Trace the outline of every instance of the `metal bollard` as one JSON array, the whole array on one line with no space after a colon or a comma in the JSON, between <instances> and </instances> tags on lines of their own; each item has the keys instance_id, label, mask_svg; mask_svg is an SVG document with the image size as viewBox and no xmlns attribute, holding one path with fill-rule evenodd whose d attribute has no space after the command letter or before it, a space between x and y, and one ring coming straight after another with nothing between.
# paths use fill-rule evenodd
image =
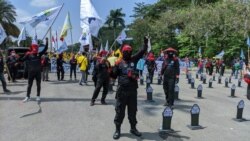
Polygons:
<instances>
[{"instance_id":1,"label":"metal bollard","mask_svg":"<svg viewBox=\"0 0 250 141\"><path fill-rule=\"evenodd\" d=\"M228 78L225 78L225 87L228 87Z\"/></svg>"},{"instance_id":2,"label":"metal bollard","mask_svg":"<svg viewBox=\"0 0 250 141\"><path fill-rule=\"evenodd\" d=\"M201 84L199 86L198 84L197 91L197 97L200 98L202 97L202 90L203 88Z\"/></svg>"},{"instance_id":3,"label":"metal bollard","mask_svg":"<svg viewBox=\"0 0 250 141\"><path fill-rule=\"evenodd\" d=\"M237 112L236 119L241 120L243 119L243 110L245 105L243 100L240 100L237 106Z\"/></svg>"},{"instance_id":4,"label":"metal bollard","mask_svg":"<svg viewBox=\"0 0 250 141\"><path fill-rule=\"evenodd\" d=\"M203 81L203 74L201 74L200 77L200 81Z\"/></svg>"},{"instance_id":5,"label":"metal bollard","mask_svg":"<svg viewBox=\"0 0 250 141\"><path fill-rule=\"evenodd\" d=\"M203 84L206 84L206 75L204 73L203 78Z\"/></svg>"},{"instance_id":6,"label":"metal bollard","mask_svg":"<svg viewBox=\"0 0 250 141\"><path fill-rule=\"evenodd\" d=\"M242 79L240 77L238 80L238 87L242 87L241 86Z\"/></svg>"},{"instance_id":7,"label":"metal bollard","mask_svg":"<svg viewBox=\"0 0 250 141\"><path fill-rule=\"evenodd\" d=\"M142 76L140 76L140 84L143 85L144 85L144 77Z\"/></svg>"},{"instance_id":8,"label":"metal bollard","mask_svg":"<svg viewBox=\"0 0 250 141\"><path fill-rule=\"evenodd\" d=\"M175 100L179 100L179 86L177 85L175 85L175 90L174 88L175 94Z\"/></svg>"},{"instance_id":9,"label":"metal bollard","mask_svg":"<svg viewBox=\"0 0 250 141\"><path fill-rule=\"evenodd\" d=\"M191 80L191 88L194 89L195 87L195 79L193 77Z\"/></svg>"},{"instance_id":10,"label":"metal bollard","mask_svg":"<svg viewBox=\"0 0 250 141\"><path fill-rule=\"evenodd\" d=\"M212 88L213 79L211 78L209 79L209 83L208 87L211 88Z\"/></svg>"},{"instance_id":11,"label":"metal bollard","mask_svg":"<svg viewBox=\"0 0 250 141\"><path fill-rule=\"evenodd\" d=\"M162 114L163 118L162 126L160 130L163 131L170 131L171 129L171 122L173 114L173 110L169 107L166 107L163 112Z\"/></svg>"},{"instance_id":12,"label":"metal bollard","mask_svg":"<svg viewBox=\"0 0 250 141\"><path fill-rule=\"evenodd\" d=\"M148 77L147 76L146 83L146 88L148 88L150 86L151 82L150 78Z\"/></svg>"},{"instance_id":13,"label":"metal bollard","mask_svg":"<svg viewBox=\"0 0 250 141\"><path fill-rule=\"evenodd\" d=\"M235 97L235 93L236 87L234 83L231 88L231 97Z\"/></svg>"},{"instance_id":14,"label":"metal bollard","mask_svg":"<svg viewBox=\"0 0 250 141\"><path fill-rule=\"evenodd\" d=\"M200 74L196 73L196 79L199 79L199 75Z\"/></svg>"},{"instance_id":15,"label":"metal bollard","mask_svg":"<svg viewBox=\"0 0 250 141\"><path fill-rule=\"evenodd\" d=\"M147 101L152 102L153 102L153 89L150 85L149 88L148 86L146 90L147 94Z\"/></svg>"},{"instance_id":16,"label":"metal bollard","mask_svg":"<svg viewBox=\"0 0 250 141\"><path fill-rule=\"evenodd\" d=\"M213 74L213 81L216 81L215 76L215 74Z\"/></svg>"},{"instance_id":17,"label":"metal bollard","mask_svg":"<svg viewBox=\"0 0 250 141\"><path fill-rule=\"evenodd\" d=\"M230 76L229 79L229 83L232 83L232 76Z\"/></svg>"},{"instance_id":18,"label":"metal bollard","mask_svg":"<svg viewBox=\"0 0 250 141\"><path fill-rule=\"evenodd\" d=\"M221 76L219 76L218 79L218 84L221 84Z\"/></svg>"},{"instance_id":19,"label":"metal bollard","mask_svg":"<svg viewBox=\"0 0 250 141\"><path fill-rule=\"evenodd\" d=\"M200 107L196 104L194 104L191 109L190 111L191 117L191 126L189 126L191 130L192 129L193 130L198 129L202 129L202 126L199 125L199 121Z\"/></svg>"}]
</instances>

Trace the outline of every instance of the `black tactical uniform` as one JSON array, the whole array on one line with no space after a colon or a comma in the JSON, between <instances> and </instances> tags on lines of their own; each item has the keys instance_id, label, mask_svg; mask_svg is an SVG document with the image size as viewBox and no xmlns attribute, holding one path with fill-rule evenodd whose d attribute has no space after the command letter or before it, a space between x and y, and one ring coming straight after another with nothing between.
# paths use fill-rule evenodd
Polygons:
<instances>
[{"instance_id":1,"label":"black tactical uniform","mask_svg":"<svg viewBox=\"0 0 250 141\"><path fill-rule=\"evenodd\" d=\"M101 101L102 104L106 104L105 99L107 95L108 91L109 83L110 76L109 75L110 71L109 73L110 66L111 67L109 62L105 59L103 59L94 67L93 78L96 78L96 85L91 102L91 104L89 105L93 106L95 101L98 96L99 93L101 89L101 87L103 87L103 91Z\"/></svg>"},{"instance_id":2,"label":"black tactical uniform","mask_svg":"<svg viewBox=\"0 0 250 141\"><path fill-rule=\"evenodd\" d=\"M174 56L174 55L176 52L177 51L171 48L168 48L166 51L168 55L166 59L164 61L163 66L161 72L161 73L164 77L163 83L163 87L166 98L166 104L165 102L164 106L173 106L174 104L174 92L175 84L179 82L179 73L180 75L179 63L178 59L175 57Z\"/></svg>"},{"instance_id":3,"label":"black tactical uniform","mask_svg":"<svg viewBox=\"0 0 250 141\"><path fill-rule=\"evenodd\" d=\"M26 54L22 59L24 61L26 61L27 67L26 65L28 72L28 80L27 97L22 101L25 102L29 101L30 97L31 89L33 84L33 80L36 79L37 89L37 99L39 96L39 100L38 98L37 101L40 100L41 82L41 56L47 51L48 47L48 38L46 38L46 43L45 47L42 51L38 53L38 45L33 45L31 46L31 50L28 52Z\"/></svg>"},{"instance_id":4,"label":"black tactical uniform","mask_svg":"<svg viewBox=\"0 0 250 141\"><path fill-rule=\"evenodd\" d=\"M131 129L130 132L135 135L137 136L141 136L141 133L136 129L137 119L136 121L137 103L137 91L138 85L137 80L139 77L139 73L136 69L135 63L139 61L138 60L143 57L144 53L146 52L147 48L148 39L146 37L144 40L144 46L142 50L141 50L136 54L132 56L132 49L129 45L125 45L122 47L123 59L117 61L112 73L111 74L113 78L119 77L118 78L118 85L116 95L116 108L115 106L116 113L115 117L114 122L116 126L116 130L113 137L114 139L118 139L120 136L120 127L124 119L126 106L127 106L128 110L128 118L131 125Z\"/></svg>"}]
</instances>

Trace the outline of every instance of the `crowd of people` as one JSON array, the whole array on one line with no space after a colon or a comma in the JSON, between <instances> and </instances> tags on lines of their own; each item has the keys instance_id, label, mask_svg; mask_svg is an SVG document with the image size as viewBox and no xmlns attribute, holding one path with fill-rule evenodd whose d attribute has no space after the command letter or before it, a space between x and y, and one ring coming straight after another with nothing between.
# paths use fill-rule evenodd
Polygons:
<instances>
[{"instance_id":1,"label":"crowd of people","mask_svg":"<svg viewBox=\"0 0 250 141\"><path fill-rule=\"evenodd\" d=\"M127 44L122 45L120 49L121 53L111 52L104 50L94 53L90 53L88 46L84 46L85 51L73 54L69 60L65 61L62 53L56 57L56 72L58 81L65 81L64 73L65 75L64 66L65 62L70 64L70 80L74 79L77 80L76 72L78 67L81 75L79 81L79 85L83 86L88 86L88 77L90 68L90 64L93 64L92 78L95 88L90 102L90 106L94 106L100 92L101 88L103 88L101 100L101 104L106 105L106 101L105 101L110 85L114 85L115 80L117 80L118 84L116 92L116 103L115 110L116 114L114 120L116 129L113 138L115 139L119 139L121 130L121 125L124 119L126 106L128 109L128 117L131 127L131 133L137 136L141 136L141 134L136 127L137 121L136 117L137 107L137 92L138 84L137 80L144 76L143 75L144 68L148 69L147 77L150 81L150 83L153 83L154 73L158 70L160 77L163 77L163 89L166 101L164 106L174 107L174 91L175 85L179 82L180 68L180 60L177 56L177 51L171 47L161 52L160 56L157 59L152 51L147 51L148 47L148 38L144 37L144 46L136 53L132 56L132 47ZM8 67L9 75L9 80L15 82L16 71L15 67L19 61L25 62L28 81L27 93L23 102L28 102L30 99L31 89L35 78L37 86L37 96L36 100L40 102L41 81L49 81L49 74L51 61L47 52L48 46L48 40L47 38L45 47L42 51L38 52L38 47L37 43L33 42L29 51L22 57L20 57L12 50L6 61ZM198 69L197 73L206 73L211 76L214 72L223 76L225 71L225 62L221 59L198 59ZM235 59L232 63L232 76L238 77L238 73L242 75L242 70L245 64L242 59ZM0 56L0 77L4 92L10 92L7 88L5 79L3 73L4 65L2 56ZM185 58L184 61L188 67L190 63L189 58ZM156 61L162 61L162 66L158 69Z\"/></svg>"}]
</instances>

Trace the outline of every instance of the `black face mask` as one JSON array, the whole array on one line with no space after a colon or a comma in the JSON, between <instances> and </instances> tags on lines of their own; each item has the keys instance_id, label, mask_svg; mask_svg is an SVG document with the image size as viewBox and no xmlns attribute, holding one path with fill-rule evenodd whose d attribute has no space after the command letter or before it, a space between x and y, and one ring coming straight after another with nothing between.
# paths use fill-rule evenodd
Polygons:
<instances>
[{"instance_id":1,"label":"black face mask","mask_svg":"<svg viewBox=\"0 0 250 141\"><path fill-rule=\"evenodd\" d=\"M171 58L175 57L174 56L174 55L171 51L169 54L168 52L168 57Z\"/></svg>"},{"instance_id":2,"label":"black face mask","mask_svg":"<svg viewBox=\"0 0 250 141\"><path fill-rule=\"evenodd\" d=\"M131 58L132 52L126 51L124 52L123 53L123 59L126 60L130 60Z\"/></svg>"}]
</instances>

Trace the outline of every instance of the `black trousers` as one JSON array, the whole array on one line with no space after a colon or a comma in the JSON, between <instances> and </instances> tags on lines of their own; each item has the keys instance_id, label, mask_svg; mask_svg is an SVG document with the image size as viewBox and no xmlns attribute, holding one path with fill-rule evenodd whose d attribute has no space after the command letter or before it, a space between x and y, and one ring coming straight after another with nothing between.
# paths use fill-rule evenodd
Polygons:
<instances>
[{"instance_id":1,"label":"black trousers","mask_svg":"<svg viewBox=\"0 0 250 141\"><path fill-rule=\"evenodd\" d=\"M15 82L17 73L17 68L15 67L9 67L10 76L11 76L13 82L14 80ZM8 78L10 81L10 77Z\"/></svg>"},{"instance_id":2,"label":"black trousers","mask_svg":"<svg viewBox=\"0 0 250 141\"><path fill-rule=\"evenodd\" d=\"M64 69L62 68L58 68L57 70L57 74L58 80L64 80ZM60 76L61 76L61 77L60 78Z\"/></svg>"},{"instance_id":3,"label":"black trousers","mask_svg":"<svg viewBox=\"0 0 250 141\"><path fill-rule=\"evenodd\" d=\"M72 73L74 73L75 80L76 78L76 66L71 66L70 69L70 78L72 78Z\"/></svg>"},{"instance_id":4,"label":"black trousers","mask_svg":"<svg viewBox=\"0 0 250 141\"><path fill-rule=\"evenodd\" d=\"M104 101L107 95L108 91L109 83L109 79L104 80L100 79L97 79L96 86L92 97L92 101L95 101L98 96L101 89L103 86L103 91L101 100Z\"/></svg>"},{"instance_id":5,"label":"black trousers","mask_svg":"<svg viewBox=\"0 0 250 141\"><path fill-rule=\"evenodd\" d=\"M166 100L167 101L169 105L174 105L174 93L175 83L175 79L171 78L165 78L164 76L163 87L164 91Z\"/></svg>"},{"instance_id":6,"label":"black trousers","mask_svg":"<svg viewBox=\"0 0 250 141\"><path fill-rule=\"evenodd\" d=\"M125 116L125 111L127 106L128 112L128 118L132 128L133 127L137 124L136 114L137 110L137 89L128 91L127 87L126 89L120 87L120 88L117 89L116 98L116 104L115 109L116 113L115 117L114 122L116 125L121 125Z\"/></svg>"},{"instance_id":7,"label":"black trousers","mask_svg":"<svg viewBox=\"0 0 250 141\"><path fill-rule=\"evenodd\" d=\"M1 72L0 75L0 79L2 83L3 90L5 91L7 89L6 86L7 85L5 80L3 72Z\"/></svg>"},{"instance_id":8,"label":"black trousers","mask_svg":"<svg viewBox=\"0 0 250 141\"><path fill-rule=\"evenodd\" d=\"M27 93L27 97L30 97L31 91L31 90L33 83L34 79L36 79L37 89L37 96L40 96L41 86L41 71L36 71L38 72L28 72L28 84Z\"/></svg>"},{"instance_id":9,"label":"black trousers","mask_svg":"<svg viewBox=\"0 0 250 141\"><path fill-rule=\"evenodd\" d=\"M149 73L150 83L153 83L154 71L155 70L149 70Z\"/></svg>"}]
</instances>

